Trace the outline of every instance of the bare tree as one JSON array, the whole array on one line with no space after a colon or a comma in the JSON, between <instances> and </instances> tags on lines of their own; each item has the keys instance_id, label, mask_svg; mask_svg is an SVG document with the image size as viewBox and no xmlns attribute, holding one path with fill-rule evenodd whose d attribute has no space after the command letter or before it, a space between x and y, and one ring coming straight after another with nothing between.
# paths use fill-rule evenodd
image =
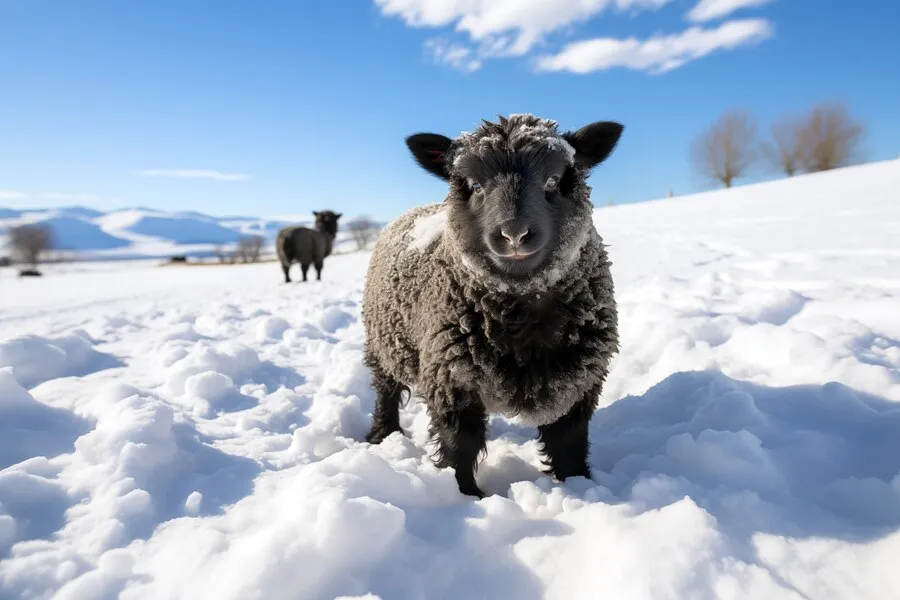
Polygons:
<instances>
[{"instance_id":1,"label":"bare tree","mask_svg":"<svg viewBox=\"0 0 900 600\"><path fill-rule=\"evenodd\" d=\"M733 111L723 115L694 141L691 151L692 163L697 172L710 180L720 182L727 188L731 187L734 180L745 175L758 159L757 129L752 117L741 111Z\"/></svg>"},{"instance_id":2,"label":"bare tree","mask_svg":"<svg viewBox=\"0 0 900 600\"><path fill-rule=\"evenodd\" d=\"M763 145L763 154L773 167L784 172L789 178L801 171L805 163L808 147L806 129L807 124L803 119L792 117L786 117L774 122L771 128L772 142Z\"/></svg>"},{"instance_id":3,"label":"bare tree","mask_svg":"<svg viewBox=\"0 0 900 600\"><path fill-rule=\"evenodd\" d=\"M218 245L214 247L213 252L214 257L218 259L219 263L222 264L226 263L228 258L228 253L222 245Z\"/></svg>"},{"instance_id":4,"label":"bare tree","mask_svg":"<svg viewBox=\"0 0 900 600\"><path fill-rule=\"evenodd\" d=\"M20 263L36 268L41 260L41 256L51 250L54 242L52 229L47 225L36 223L11 227L8 231L8 242Z\"/></svg>"},{"instance_id":5,"label":"bare tree","mask_svg":"<svg viewBox=\"0 0 900 600\"><path fill-rule=\"evenodd\" d=\"M362 250L366 249L371 242L377 237L377 228L374 222L368 216L361 216L347 223L346 227L351 233L357 245L358 249Z\"/></svg>"},{"instance_id":6,"label":"bare tree","mask_svg":"<svg viewBox=\"0 0 900 600\"><path fill-rule=\"evenodd\" d=\"M856 158L865 128L854 118L849 113L843 104L821 104L813 108L806 120L803 132L805 150L804 163L804 170L808 172L824 171L848 165Z\"/></svg>"},{"instance_id":7,"label":"bare tree","mask_svg":"<svg viewBox=\"0 0 900 600\"><path fill-rule=\"evenodd\" d=\"M259 261L264 241L264 237L257 235L249 235L241 238L238 243L238 247L236 252L243 263L254 263Z\"/></svg>"}]
</instances>

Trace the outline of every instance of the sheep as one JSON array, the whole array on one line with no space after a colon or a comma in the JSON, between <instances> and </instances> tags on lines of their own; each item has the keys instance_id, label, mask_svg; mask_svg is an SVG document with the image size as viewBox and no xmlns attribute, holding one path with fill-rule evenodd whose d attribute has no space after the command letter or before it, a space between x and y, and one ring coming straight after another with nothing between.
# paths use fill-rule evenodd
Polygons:
<instances>
[{"instance_id":1,"label":"sheep","mask_svg":"<svg viewBox=\"0 0 900 600\"><path fill-rule=\"evenodd\" d=\"M338 229L338 219L343 215L329 210L312 212L315 217L315 229L298 226L285 227L279 231L276 241L276 249L284 275L285 283L291 283L289 272L291 264L295 261L300 263L302 275L302 281L306 282L309 267L312 263L316 270L317 280L321 280L324 259L331 254Z\"/></svg>"},{"instance_id":2,"label":"sheep","mask_svg":"<svg viewBox=\"0 0 900 600\"><path fill-rule=\"evenodd\" d=\"M433 459L439 468L453 467L460 493L482 498L475 476L477 464L486 451L487 420L490 413L520 418L525 424L536 427L546 472L561 481L574 476L590 477L588 423L597 407L610 362L619 350L617 311L609 260L602 239L593 225L588 173L611 154L624 128L617 122L594 122L576 131L558 132L558 122L528 114L500 117L497 123L484 120L476 130L453 139L435 133L418 133L405 139L407 148L421 168L447 182L449 190L443 202L412 208L388 224L374 247L366 275L361 313L365 330L364 361L377 397L366 442L378 444L394 432L404 433L399 424L399 406L405 393L423 398L429 418L429 437L437 444Z\"/></svg>"}]
</instances>

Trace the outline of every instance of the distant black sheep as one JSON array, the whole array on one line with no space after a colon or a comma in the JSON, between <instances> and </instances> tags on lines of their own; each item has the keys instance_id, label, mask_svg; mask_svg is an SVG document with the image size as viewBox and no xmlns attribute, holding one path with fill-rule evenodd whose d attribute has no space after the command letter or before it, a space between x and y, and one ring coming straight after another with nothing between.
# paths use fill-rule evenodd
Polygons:
<instances>
[{"instance_id":1,"label":"distant black sheep","mask_svg":"<svg viewBox=\"0 0 900 600\"><path fill-rule=\"evenodd\" d=\"M315 230L300 226L289 226L279 231L276 243L276 248L284 275L286 284L291 282L289 274L290 267L293 262L300 263L303 281L307 281L307 275L310 264L314 265L317 275L316 279L321 280L324 259L331 254L338 229L338 219L343 215L329 210L323 211L313 211L315 218Z\"/></svg>"}]
</instances>

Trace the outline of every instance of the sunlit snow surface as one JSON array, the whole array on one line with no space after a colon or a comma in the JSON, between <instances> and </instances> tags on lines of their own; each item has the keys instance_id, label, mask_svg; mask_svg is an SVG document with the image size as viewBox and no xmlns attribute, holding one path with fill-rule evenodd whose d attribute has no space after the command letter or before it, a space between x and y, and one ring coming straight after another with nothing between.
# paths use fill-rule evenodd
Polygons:
<instances>
[{"instance_id":1,"label":"sunlit snow surface","mask_svg":"<svg viewBox=\"0 0 900 600\"><path fill-rule=\"evenodd\" d=\"M4 599L301 599L616 598L886 599L900 597L900 167L897 161L704 195L596 210L596 225L609 245L620 308L622 347L591 425L593 480L576 479L560 484L542 476L533 430L498 418L492 419L487 458L477 474L483 489L493 494L480 502L459 494L451 471L435 469L428 459L425 409L415 401L400 413L408 437L393 436L376 448L363 442L374 400L362 359L360 303L368 254L329 257L321 282L284 284L278 264L158 267L154 262L51 266L43 279L18 280L6 269L0 276L0 596ZM602 168L590 183L602 187Z\"/></svg>"}]
</instances>

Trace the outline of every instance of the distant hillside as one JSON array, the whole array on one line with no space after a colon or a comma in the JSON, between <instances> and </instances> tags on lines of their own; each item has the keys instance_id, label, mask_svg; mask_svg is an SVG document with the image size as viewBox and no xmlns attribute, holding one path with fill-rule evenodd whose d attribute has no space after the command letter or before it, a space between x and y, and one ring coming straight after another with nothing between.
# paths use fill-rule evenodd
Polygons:
<instances>
[{"instance_id":1,"label":"distant hillside","mask_svg":"<svg viewBox=\"0 0 900 600\"><path fill-rule=\"evenodd\" d=\"M130 242L105 232L94 223L89 220L66 216L53 216L39 221L51 227L54 233L55 246L60 249L83 251L108 250L128 247Z\"/></svg>"},{"instance_id":2,"label":"distant hillside","mask_svg":"<svg viewBox=\"0 0 900 600\"><path fill-rule=\"evenodd\" d=\"M52 227L58 248L73 252L80 259L161 258L177 254L195 257L212 256L218 248L232 249L244 235L260 235L266 239L265 254L274 252L274 240L279 230L288 225L312 225L312 216L295 220L286 217L268 218L245 216L216 217L191 211L169 212L143 208L135 208L112 211L107 213L84 207L75 206L62 208L21 210L0 208L0 255L7 253L5 236L8 227L26 223L44 223ZM355 243L349 233L345 230L339 232L335 251L347 251L355 249Z\"/></svg>"}]
</instances>

